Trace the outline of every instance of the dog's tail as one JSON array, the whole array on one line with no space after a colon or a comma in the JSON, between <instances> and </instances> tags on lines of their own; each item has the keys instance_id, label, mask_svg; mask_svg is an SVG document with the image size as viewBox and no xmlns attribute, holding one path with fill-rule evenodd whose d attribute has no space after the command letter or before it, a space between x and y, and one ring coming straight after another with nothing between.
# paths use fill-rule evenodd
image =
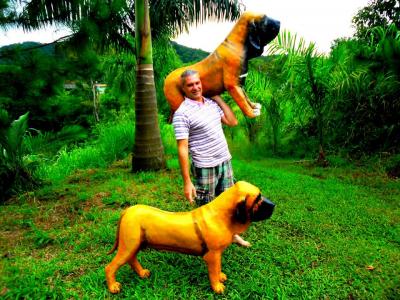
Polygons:
<instances>
[{"instance_id":1,"label":"dog's tail","mask_svg":"<svg viewBox=\"0 0 400 300\"><path fill-rule=\"evenodd\" d=\"M122 213L117 225L117 229L115 241L112 249L107 253L108 255L112 253L118 248L119 242L119 237L120 225L122 218L124 215L126 211L125 209Z\"/></svg>"}]
</instances>

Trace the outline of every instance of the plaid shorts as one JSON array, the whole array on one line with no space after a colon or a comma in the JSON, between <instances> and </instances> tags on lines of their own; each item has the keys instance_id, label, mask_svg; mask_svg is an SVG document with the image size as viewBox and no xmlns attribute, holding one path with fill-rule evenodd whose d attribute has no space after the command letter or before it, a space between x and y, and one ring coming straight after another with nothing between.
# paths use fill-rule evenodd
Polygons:
<instances>
[{"instance_id":1,"label":"plaid shorts","mask_svg":"<svg viewBox=\"0 0 400 300\"><path fill-rule=\"evenodd\" d=\"M192 165L192 172L194 179L194 183L196 190L197 196L195 200L197 205L200 206L205 204L213 200L217 196L230 187L234 184L233 170L230 159L217 166L209 168L198 168Z\"/></svg>"}]
</instances>

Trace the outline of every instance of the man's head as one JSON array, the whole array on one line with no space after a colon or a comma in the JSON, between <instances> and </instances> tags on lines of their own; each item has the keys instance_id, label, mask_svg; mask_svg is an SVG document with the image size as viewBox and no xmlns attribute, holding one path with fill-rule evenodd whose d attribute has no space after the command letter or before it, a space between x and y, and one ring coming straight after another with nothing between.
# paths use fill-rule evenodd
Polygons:
<instances>
[{"instance_id":1,"label":"man's head","mask_svg":"<svg viewBox=\"0 0 400 300\"><path fill-rule=\"evenodd\" d=\"M200 101L203 99L202 96L202 86L199 74L197 71L191 70L185 70L181 75L181 89L185 96L193 100Z\"/></svg>"}]
</instances>

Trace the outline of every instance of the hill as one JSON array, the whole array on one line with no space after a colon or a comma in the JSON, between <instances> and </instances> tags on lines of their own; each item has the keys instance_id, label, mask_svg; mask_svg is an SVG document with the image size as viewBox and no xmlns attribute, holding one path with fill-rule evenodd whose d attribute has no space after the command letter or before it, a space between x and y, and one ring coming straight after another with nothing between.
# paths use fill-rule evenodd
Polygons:
<instances>
[{"instance_id":1,"label":"hill","mask_svg":"<svg viewBox=\"0 0 400 300\"><path fill-rule=\"evenodd\" d=\"M4 61L8 58L12 60L13 54L14 54L18 51L24 51L28 54L32 51L38 51L43 54L49 56L54 56L55 54L55 45L53 44L47 45L36 42L22 42L24 43L19 43L7 45L2 47L0 47L0 62Z\"/></svg>"},{"instance_id":2,"label":"hill","mask_svg":"<svg viewBox=\"0 0 400 300\"><path fill-rule=\"evenodd\" d=\"M183 63L196 62L201 60L208 56L211 53L202 50L200 49L195 49L181 45L175 42L171 41L171 43L180 58Z\"/></svg>"}]
</instances>

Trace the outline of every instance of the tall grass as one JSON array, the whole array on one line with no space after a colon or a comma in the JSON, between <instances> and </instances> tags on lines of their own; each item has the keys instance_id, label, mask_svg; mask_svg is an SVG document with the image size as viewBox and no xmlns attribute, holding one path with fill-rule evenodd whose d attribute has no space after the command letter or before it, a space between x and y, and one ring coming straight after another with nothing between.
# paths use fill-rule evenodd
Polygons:
<instances>
[{"instance_id":1,"label":"tall grass","mask_svg":"<svg viewBox=\"0 0 400 300\"><path fill-rule=\"evenodd\" d=\"M58 180L64 178L75 171L81 169L100 168L104 168L116 161L127 157L132 151L134 143L135 128L134 123L134 116L128 113L120 115L112 121L101 123L96 126L92 135L96 137L93 141L88 141L84 144L71 149L64 147L57 154L55 159L51 161L43 161L36 173L41 178L52 180ZM172 125L166 123L160 115L160 124L162 140L164 146L164 150L167 156L176 156L177 151L176 146L176 142Z\"/></svg>"},{"instance_id":2,"label":"tall grass","mask_svg":"<svg viewBox=\"0 0 400 300\"><path fill-rule=\"evenodd\" d=\"M94 141L89 141L83 145L70 149L64 148L58 152L55 160L50 162L41 164L36 173L40 178L44 178L52 180L58 180L67 176L76 170L80 169L99 168L103 168L109 165L116 160L124 158L133 150L134 136L134 125L133 118L128 115L124 115L114 120L98 124L94 131L94 135L98 137Z\"/></svg>"},{"instance_id":3,"label":"tall grass","mask_svg":"<svg viewBox=\"0 0 400 300\"><path fill-rule=\"evenodd\" d=\"M127 113L123 113L110 121L98 124L92 133L93 139L72 148L65 147L60 150L54 158L49 158L36 153L28 157L23 158L29 161L36 161L38 168L34 174L39 178L52 181L63 179L72 173L77 170L96 168L105 168L111 165L114 161L126 158L132 152L134 141L135 128L134 125L134 115ZM254 141L250 141L244 129L239 126L232 128L226 127L224 130L229 146L229 148L234 158L247 160L256 159L261 159L274 156L273 150L270 142L260 135ZM170 158L177 158L177 149L173 126L169 124L160 115L159 120L160 130L168 167L174 168L178 166L178 161ZM43 147L46 149L50 147Z\"/></svg>"}]
</instances>

